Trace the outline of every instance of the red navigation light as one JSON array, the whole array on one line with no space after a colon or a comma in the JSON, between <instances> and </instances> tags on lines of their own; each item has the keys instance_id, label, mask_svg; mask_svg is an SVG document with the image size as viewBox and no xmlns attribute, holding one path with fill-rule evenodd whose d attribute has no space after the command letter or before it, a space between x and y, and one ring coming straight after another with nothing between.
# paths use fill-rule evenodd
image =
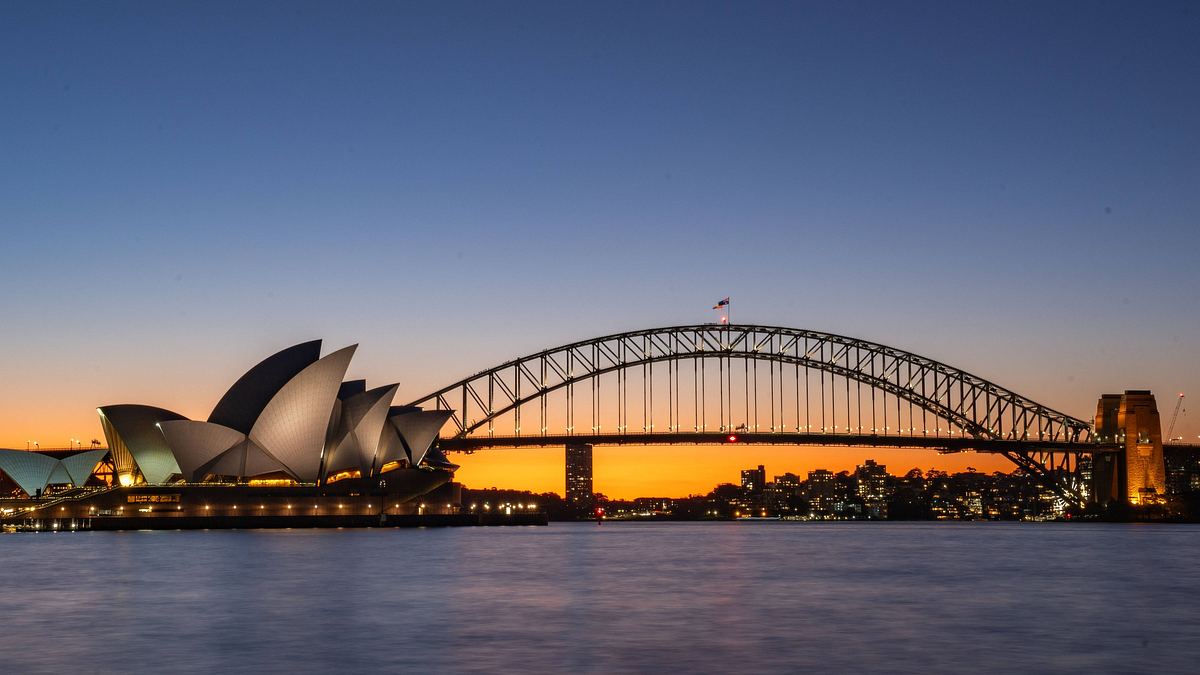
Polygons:
<instances>
[{"instance_id":1,"label":"red navigation light","mask_svg":"<svg viewBox=\"0 0 1200 675\"><path fill-rule=\"evenodd\" d=\"M727 437L728 442L734 443L733 442L738 442L738 436L732 434Z\"/></svg>"}]
</instances>

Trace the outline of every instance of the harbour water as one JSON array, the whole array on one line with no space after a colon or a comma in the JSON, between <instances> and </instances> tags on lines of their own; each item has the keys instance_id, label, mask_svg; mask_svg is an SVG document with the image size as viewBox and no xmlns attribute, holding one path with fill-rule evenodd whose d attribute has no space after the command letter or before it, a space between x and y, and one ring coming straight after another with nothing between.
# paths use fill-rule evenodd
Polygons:
<instances>
[{"instance_id":1,"label":"harbour water","mask_svg":"<svg viewBox=\"0 0 1200 675\"><path fill-rule=\"evenodd\" d=\"M1200 666L1200 527L1187 525L759 522L755 523L555 523L548 527L349 530L166 531L11 534L0 536L0 673L112 672L245 673L369 672L887 672L1194 673Z\"/></svg>"}]
</instances>

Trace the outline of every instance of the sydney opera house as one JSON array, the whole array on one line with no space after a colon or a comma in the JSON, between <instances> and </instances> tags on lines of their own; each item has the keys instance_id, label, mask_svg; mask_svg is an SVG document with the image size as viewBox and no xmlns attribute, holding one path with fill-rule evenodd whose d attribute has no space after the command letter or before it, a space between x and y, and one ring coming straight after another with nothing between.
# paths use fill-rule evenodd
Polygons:
<instances>
[{"instance_id":1,"label":"sydney opera house","mask_svg":"<svg viewBox=\"0 0 1200 675\"><path fill-rule=\"evenodd\" d=\"M393 406L398 384L369 388L363 380L344 381L355 345L321 356L321 340L301 343L274 354L250 369L221 397L206 420L192 420L166 409L138 404L105 405L97 409L108 450L86 450L60 457L17 450L0 450L0 475L30 498L30 509L75 523L85 519L90 524L110 518L206 518L243 519L401 516L452 508L453 465L433 444L452 411ZM429 495L438 495L438 504L425 504Z\"/></svg>"}]
</instances>

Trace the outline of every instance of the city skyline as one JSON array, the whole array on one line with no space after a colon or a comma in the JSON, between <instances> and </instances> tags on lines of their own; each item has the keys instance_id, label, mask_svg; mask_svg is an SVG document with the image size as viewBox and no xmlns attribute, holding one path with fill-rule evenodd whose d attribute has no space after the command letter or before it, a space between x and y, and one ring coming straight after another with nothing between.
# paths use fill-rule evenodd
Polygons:
<instances>
[{"instance_id":1,"label":"city skyline","mask_svg":"<svg viewBox=\"0 0 1200 675\"><path fill-rule=\"evenodd\" d=\"M598 464L600 490L618 498L630 498L649 493L679 497L691 494L713 483L716 476L736 465L750 446L726 443L685 447L665 445L638 446L634 445L604 446L601 441ZM458 456L468 468L460 473L460 479L471 484L542 492L557 491L555 484L561 482L561 454L554 448L492 449ZM982 467L983 471L1011 470L1014 466L1000 454L968 453L935 454L926 449L898 448L879 448L881 452L897 461L919 468L959 471L969 466ZM854 467L854 453L862 447L854 448L786 446L755 446L754 450L775 461L789 462L804 461L803 470L831 461L835 471ZM74 447L82 447L84 439L73 436L68 442ZM27 441L27 447L54 447L35 441ZM444 433L452 434L454 429L443 429ZM611 429L613 419L606 418ZM933 427L926 431L933 436ZM869 414L874 414L873 403Z\"/></svg>"},{"instance_id":2,"label":"city skyline","mask_svg":"<svg viewBox=\"0 0 1200 675\"><path fill-rule=\"evenodd\" d=\"M1150 388L1164 411L1177 392L1200 393L1197 351L1198 152L1195 13L1188 3L1096 3L1086 8L1025 3L960 6L866 2L836 6L762 3L733 10L718 3L632 7L468 4L449 14L426 5L364 5L355 13L316 3L295 3L286 17L270 6L9 5L0 33L11 104L0 111L0 225L3 229L0 447L55 446L102 437L94 408L137 401L199 419L217 401L225 384L263 353L315 337L364 345L346 376L399 385L397 401L409 401L469 374L539 349L616 331L713 321L716 300L733 297L736 321L824 330L896 346L963 368L1074 416L1090 420L1100 394ZM596 489L609 494L684 493L741 463L721 447L677 448L596 448ZM494 450L455 456L463 482L516 487L561 486L561 450ZM1006 460L971 454L943 456L923 451L880 451L889 466L1005 468ZM848 466L850 449L771 449L762 460ZM1175 434L1200 437L1200 416L1184 413Z\"/></svg>"},{"instance_id":3,"label":"city skyline","mask_svg":"<svg viewBox=\"0 0 1200 675\"><path fill-rule=\"evenodd\" d=\"M0 539L4 545L1 672L356 673L1187 673L1200 661L1194 601L1200 588L1200 320L1200 5L1196 1L892 0L401 0L10 0L0 3Z\"/></svg>"},{"instance_id":4,"label":"city skyline","mask_svg":"<svg viewBox=\"0 0 1200 675\"><path fill-rule=\"evenodd\" d=\"M646 446L627 444L607 446L600 443L597 454L597 490L616 498L631 498L650 493L674 497L690 495L713 483L716 477L742 461L741 456L751 448L773 462L803 462L801 471L828 463L835 471L853 468L855 453L863 447L797 446L756 446L733 444L678 446L657 444ZM544 492L560 491L563 463L560 449L551 447L489 449L455 456L460 464L459 479L469 484ZM986 471L1011 471L1014 465L1000 454L965 452L942 454L925 449L880 447L876 450L892 461L918 468L956 472L972 466ZM26 447L52 448L57 446L35 439L26 441ZM83 447L85 441L82 434L68 438L69 447ZM1187 413L1181 402L1170 399L1167 404L1179 402L1177 411ZM614 420L610 416L605 422L614 428ZM452 433L452 429L443 429L443 433ZM1176 426L1175 438L1181 437Z\"/></svg>"}]
</instances>

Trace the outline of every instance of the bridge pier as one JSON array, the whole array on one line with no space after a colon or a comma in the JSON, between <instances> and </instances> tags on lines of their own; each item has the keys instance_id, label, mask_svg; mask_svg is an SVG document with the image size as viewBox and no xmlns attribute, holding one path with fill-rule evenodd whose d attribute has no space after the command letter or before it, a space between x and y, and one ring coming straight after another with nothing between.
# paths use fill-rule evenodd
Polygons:
<instances>
[{"instance_id":1,"label":"bridge pier","mask_svg":"<svg viewBox=\"0 0 1200 675\"><path fill-rule=\"evenodd\" d=\"M1103 504L1113 500L1139 505L1160 503L1166 496L1166 475L1160 419L1154 395L1149 390L1128 390L1123 394L1103 394L1098 402L1095 425L1098 441L1121 443L1124 449L1115 455L1096 455L1093 467L1093 493L1097 502Z\"/></svg>"}]
</instances>

